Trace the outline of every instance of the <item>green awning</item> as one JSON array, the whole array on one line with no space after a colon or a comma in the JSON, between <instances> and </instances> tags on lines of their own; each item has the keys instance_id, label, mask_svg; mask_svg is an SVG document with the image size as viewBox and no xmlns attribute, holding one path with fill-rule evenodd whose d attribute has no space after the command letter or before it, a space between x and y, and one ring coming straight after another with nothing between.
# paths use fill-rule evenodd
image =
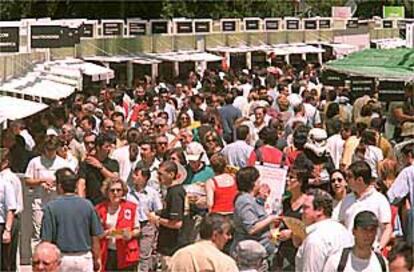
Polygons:
<instances>
[{"instance_id":1,"label":"green awning","mask_svg":"<svg viewBox=\"0 0 414 272\"><path fill-rule=\"evenodd\" d=\"M344 73L353 76L358 76L373 77L385 80L408 81L414 81L414 49L402 48L397 48L395 49L366 49L366 50L354 53L342 59L331 61L324 65L324 69L328 70L332 70L340 73Z\"/></svg>"}]
</instances>

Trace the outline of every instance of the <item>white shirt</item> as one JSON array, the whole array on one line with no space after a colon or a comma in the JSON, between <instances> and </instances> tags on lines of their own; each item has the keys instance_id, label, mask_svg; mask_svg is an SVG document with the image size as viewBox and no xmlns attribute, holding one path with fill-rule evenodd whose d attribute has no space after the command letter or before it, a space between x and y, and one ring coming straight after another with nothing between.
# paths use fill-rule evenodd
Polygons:
<instances>
[{"instance_id":1,"label":"white shirt","mask_svg":"<svg viewBox=\"0 0 414 272\"><path fill-rule=\"evenodd\" d=\"M303 104L305 111L305 116L307 119L309 124L310 124L313 126L321 123L321 119L319 110L317 110L317 108L312 105L308 103L303 103Z\"/></svg>"},{"instance_id":2,"label":"white shirt","mask_svg":"<svg viewBox=\"0 0 414 272\"><path fill-rule=\"evenodd\" d=\"M12 172L10 168L7 168L0 172L0 180L4 181L5 182L9 182L13 187L15 194L15 195L17 202L17 207L14 214L18 214L22 212L24 207L23 200L23 196L21 180L19 178L16 174Z\"/></svg>"},{"instance_id":3,"label":"white shirt","mask_svg":"<svg viewBox=\"0 0 414 272\"><path fill-rule=\"evenodd\" d=\"M141 160L139 153L135 161L131 162L130 159L129 145L127 145L118 148L114 150L110 157L118 162L119 166L119 175L121 179L125 182L127 182L128 177L131 171L136 166L137 162Z\"/></svg>"},{"instance_id":4,"label":"white shirt","mask_svg":"<svg viewBox=\"0 0 414 272\"><path fill-rule=\"evenodd\" d=\"M364 159L369 165L371 169L373 179L374 178L378 178L378 173L377 169L378 163L384 159L383 154L381 149L375 146L371 145L366 145L366 150L364 155ZM353 162L358 159L355 158L355 153L353 157Z\"/></svg>"},{"instance_id":5,"label":"white shirt","mask_svg":"<svg viewBox=\"0 0 414 272\"><path fill-rule=\"evenodd\" d=\"M349 231L352 231L353 227L354 219L357 214L362 211L370 211L374 213L378 219L381 224L387 223L391 223L391 208L389 203L385 196L377 191L374 187L371 187L366 193L359 198L353 193L348 194L343 200L342 204L340 208L339 217L339 221L342 222ZM376 240L379 243L382 233L379 225Z\"/></svg>"},{"instance_id":6,"label":"white shirt","mask_svg":"<svg viewBox=\"0 0 414 272\"><path fill-rule=\"evenodd\" d=\"M36 144L33 138L29 132L25 129L24 129L20 131L20 136L22 136L24 138L26 146L26 148L28 151L32 151Z\"/></svg>"},{"instance_id":7,"label":"white shirt","mask_svg":"<svg viewBox=\"0 0 414 272\"><path fill-rule=\"evenodd\" d=\"M378 272L382 271L380 262L379 262L378 258L372 250L370 259L362 259L357 257L350 251L344 270L344 272L371 272L378 271ZM341 250L333 255L329 257L329 258L324 268L323 272L336 272L339 265L340 260L342 252ZM382 259L386 262L385 258Z\"/></svg>"},{"instance_id":8,"label":"white shirt","mask_svg":"<svg viewBox=\"0 0 414 272\"><path fill-rule=\"evenodd\" d=\"M56 156L50 168L46 168L41 162L41 156L39 156L34 158L30 161L26 170L25 176L28 178L37 179L44 179L55 180L55 172L62 168L69 167L68 163L62 158L58 156ZM53 199L57 196L56 191L47 191L41 186L37 186L34 189L34 193L32 205L32 210L41 210L44 204Z\"/></svg>"},{"instance_id":9,"label":"white shirt","mask_svg":"<svg viewBox=\"0 0 414 272\"><path fill-rule=\"evenodd\" d=\"M254 149L254 148L245 141L241 140L238 140L226 146L225 146L221 152L227 159L228 163L233 166L241 168L247 166L247 162L251 153Z\"/></svg>"},{"instance_id":10,"label":"white shirt","mask_svg":"<svg viewBox=\"0 0 414 272\"><path fill-rule=\"evenodd\" d=\"M307 236L298 250L296 257L296 272L311 272L322 271L329 256L342 249L353 245L353 237L349 231L340 223L332 219L326 219L308 226L306 230Z\"/></svg>"},{"instance_id":11,"label":"white shirt","mask_svg":"<svg viewBox=\"0 0 414 272\"><path fill-rule=\"evenodd\" d=\"M340 160L341 160L345 142L342 138L340 134L337 134L333 135L327 139L327 149L329 152L333 160L335 167L335 169L339 169Z\"/></svg>"},{"instance_id":12,"label":"white shirt","mask_svg":"<svg viewBox=\"0 0 414 272\"><path fill-rule=\"evenodd\" d=\"M241 111L243 116L249 116L249 103L247 98L243 96L239 96L237 97L236 97L233 103L233 106L237 108Z\"/></svg>"}]
</instances>

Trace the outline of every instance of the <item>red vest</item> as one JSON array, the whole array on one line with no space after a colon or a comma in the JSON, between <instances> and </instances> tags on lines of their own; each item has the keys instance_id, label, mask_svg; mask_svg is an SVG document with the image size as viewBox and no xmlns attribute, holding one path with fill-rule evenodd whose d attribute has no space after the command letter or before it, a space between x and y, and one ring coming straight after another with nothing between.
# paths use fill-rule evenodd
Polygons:
<instances>
[{"instance_id":1,"label":"red vest","mask_svg":"<svg viewBox=\"0 0 414 272\"><path fill-rule=\"evenodd\" d=\"M121 239L116 239L116 244L117 258L118 268L121 269L128 267L135 264L139 261L139 244L137 238L133 238L128 241ZM134 227L137 205L131 202L124 200L122 200L120 204L120 210L118 216L116 225L116 229L128 229L132 230ZM96 206L96 210L103 226L106 231L106 223L108 207L109 202L105 201L106 202L101 203ZM108 249L108 240L105 238L100 239L101 257L102 262L103 272L105 271Z\"/></svg>"}]
</instances>

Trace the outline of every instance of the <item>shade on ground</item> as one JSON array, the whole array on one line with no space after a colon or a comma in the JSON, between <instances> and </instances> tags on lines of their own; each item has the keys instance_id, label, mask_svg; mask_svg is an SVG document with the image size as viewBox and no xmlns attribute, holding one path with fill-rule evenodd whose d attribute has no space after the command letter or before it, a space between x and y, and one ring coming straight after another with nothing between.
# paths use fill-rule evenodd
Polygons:
<instances>
[{"instance_id":1,"label":"shade on ground","mask_svg":"<svg viewBox=\"0 0 414 272\"><path fill-rule=\"evenodd\" d=\"M366 50L354 53L345 58L328 62L324 65L325 69L356 76L377 77L375 78L406 81L414 80L414 50L406 48L398 48L396 49L366 49Z\"/></svg>"}]
</instances>

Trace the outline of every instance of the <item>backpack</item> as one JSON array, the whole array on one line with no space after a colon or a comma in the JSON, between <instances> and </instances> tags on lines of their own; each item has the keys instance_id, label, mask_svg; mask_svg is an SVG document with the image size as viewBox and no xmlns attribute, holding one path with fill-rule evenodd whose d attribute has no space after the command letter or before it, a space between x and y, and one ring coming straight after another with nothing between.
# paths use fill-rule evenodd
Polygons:
<instances>
[{"instance_id":1,"label":"backpack","mask_svg":"<svg viewBox=\"0 0 414 272\"><path fill-rule=\"evenodd\" d=\"M348 248L344 248L341 255L339 264L337 270L337 272L343 272L346 266L349 255L351 253L352 249L352 247ZM381 266L381 270L382 272L386 272L386 264L381 254L377 252L374 252Z\"/></svg>"}]
</instances>

